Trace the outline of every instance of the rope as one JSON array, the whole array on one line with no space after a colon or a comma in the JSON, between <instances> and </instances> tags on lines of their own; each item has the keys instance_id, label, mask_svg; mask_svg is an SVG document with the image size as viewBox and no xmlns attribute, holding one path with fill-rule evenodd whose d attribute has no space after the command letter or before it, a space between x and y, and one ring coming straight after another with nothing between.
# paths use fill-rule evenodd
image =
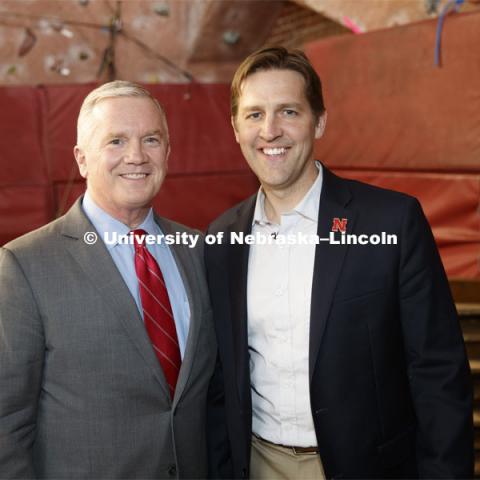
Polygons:
<instances>
[{"instance_id":1,"label":"rope","mask_svg":"<svg viewBox=\"0 0 480 480\"><path fill-rule=\"evenodd\" d=\"M440 14L438 18L436 37L435 54L434 59L436 67L440 67L441 59L441 42L442 32L444 21L446 16L453 11L458 12L459 8L463 4L465 0L449 0L445 5Z\"/></svg>"}]
</instances>

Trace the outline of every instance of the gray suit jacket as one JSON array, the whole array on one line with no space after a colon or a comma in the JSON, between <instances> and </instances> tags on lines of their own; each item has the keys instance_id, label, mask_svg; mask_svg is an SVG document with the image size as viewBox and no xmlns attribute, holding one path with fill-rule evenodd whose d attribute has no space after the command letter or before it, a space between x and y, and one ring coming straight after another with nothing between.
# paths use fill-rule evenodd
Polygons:
<instances>
[{"instance_id":1,"label":"gray suit jacket","mask_svg":"<svg viewBox=\"0 0 480 480\"><path fill-rule=\"evenodd\" d=\"M172 251L186 288L191 310L191 320L185 353L173 402L170 398L162 370L155 355L134 300L101 240L94 245L87 245L83 239L85 232L95 230L84 214L79 200L65 216L0 248L0 478L201 478L206 476L205 416L207 387L214 365L216 348L208 293L204 273L202 247L172 246ZM155 217L164 234L187 231L181 225Z\"/></svg>"}]
</instances>

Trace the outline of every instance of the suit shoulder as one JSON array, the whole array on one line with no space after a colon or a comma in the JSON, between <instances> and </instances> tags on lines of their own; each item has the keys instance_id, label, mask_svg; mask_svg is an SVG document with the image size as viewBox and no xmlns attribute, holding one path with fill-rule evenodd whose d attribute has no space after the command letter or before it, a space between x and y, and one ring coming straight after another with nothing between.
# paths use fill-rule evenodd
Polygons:
<instances>
[{"instance_id":1,"label":"suit shoulder","mask_svg":"<svg viewBox=\"0 0 480 480\"><path fill-rule=\"evenodd\" d=\"M409 206L416 205L420 205L418 199L406 193L380 187L359 181L348 179L342 179L342 181L346 182L355 200L366 207L371 208L375 211L384 210L386 209L391 210L403 209Z\"/></svg>"},{"instance_id":2,"label":"suit shoulder","mask_svg":"<svg viewBox=\"0 0 480 480\"><path fill-rule=\"evenodd\" d=\"M377 186L371 184L356 180L350 179L341 179L346 182L347 182L352 192L352 193L360 195L365 198L371 198L376 199L381 198L392 201L401 201L399 202L415 199L415 197L405 193L398 191Z\"/></svg>"},{"instance_id":3,"label":"suit shoulder","mask_svg":"<svg viewBox=\"0 0 480 480\"><path fill-rule=\"evenodd\" d=\"M54 237L56 237L59 233L64 217L61 217L53 221L32 231L26 233L4 245L3 248L7 249L17 256L18 255L28 254L33 248L37 252L43 248L48 249L49 245Z\"/></svg>"}]
</instances>

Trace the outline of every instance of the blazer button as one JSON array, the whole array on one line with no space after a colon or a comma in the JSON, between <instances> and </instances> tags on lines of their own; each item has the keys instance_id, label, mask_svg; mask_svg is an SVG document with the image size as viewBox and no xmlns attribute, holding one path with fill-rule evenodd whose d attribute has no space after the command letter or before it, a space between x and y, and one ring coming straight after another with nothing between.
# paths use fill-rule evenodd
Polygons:
<instances>
[{"instance_id":1,"label":"blazer button","mask_svg":"<svg viewBox=\"0 0 480 480\"><path fill-rule=\"evenodd\" d=\"M247 469L245 468L243 468L241 474L242 478L247 478Z\"/></svg>"},{"instance_id":2,"label":"blazer button","mask_svg":"<svg viewBox=\"0 0 480 480\"><path fill-rule=\"evenodd\" d=\"M176 465L175 464L171 464L168 468L168 473L170 477L175 477L177 473Z\"/></svg>"}]
</instances>

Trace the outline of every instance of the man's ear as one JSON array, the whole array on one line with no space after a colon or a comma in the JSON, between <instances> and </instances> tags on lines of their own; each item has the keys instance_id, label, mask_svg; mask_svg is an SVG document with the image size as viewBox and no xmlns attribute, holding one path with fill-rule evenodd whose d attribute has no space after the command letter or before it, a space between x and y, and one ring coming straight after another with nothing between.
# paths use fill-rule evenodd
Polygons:
<instances>
[{"instance_id":1,"label":"man's ear","mask_svg":"<svg viewBox=\"0 0 480 480\"><path fill-rule=\"evenodd\" d=\"M326 125L327 119L327 111L323 111L325 112L321 115L320 115L317 121L317 123L315 127L315 138L318 139L322 137L324 133Z\"/></svg>"},{"instance_id":2,"label":"man's ear","mask_svg":"<svg viewBox=\"0 0 480 480\"><path fill-rule=\"evenodd\" d=\"M166 162L168 166L168 161L170 156L171 150L171 146L169 141L168 143L166 155Z\"/></svg>"},{"instance_id":3,"label":"man's ear","mask_svg":"<svg viewBox=\"0 0 480 480\"><path fill-rule=\"evenodd\" d=\"M87 178L88 169L87 168L86 157L84 151L77 144L74 148L73 152L79 169L80 174L83 178Z\"/></svg>"},{"instance_id":4,"label":"man's ear","mask_svg":"<svg viewBox=\"0 0 480 480\"><path fill-rule=\"evenodd\" d=\"M233 128L236 141L239 143L238 133L236 128L235 117L233 116L231 116L231 124Z\"/></svg>"}]
</instances>

